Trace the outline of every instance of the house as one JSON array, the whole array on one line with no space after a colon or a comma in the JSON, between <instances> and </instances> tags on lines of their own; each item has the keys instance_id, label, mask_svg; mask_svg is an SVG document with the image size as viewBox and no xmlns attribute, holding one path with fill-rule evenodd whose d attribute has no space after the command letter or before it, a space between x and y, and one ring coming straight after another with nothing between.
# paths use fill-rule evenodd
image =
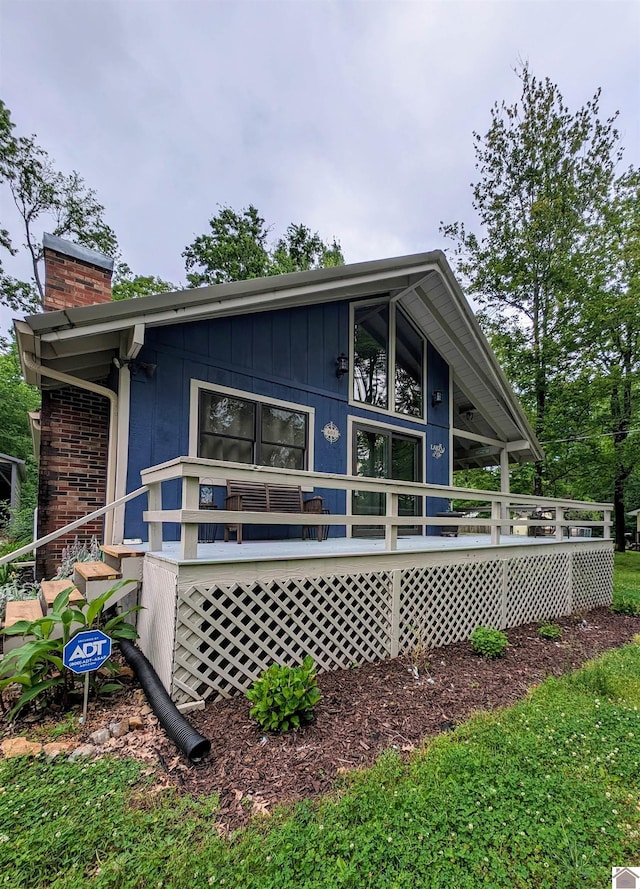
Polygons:
<instances>
[{"instance_id":1,"label":"house","mask_svg":"<svg viewBox=\"0 0 640 889\"><path fill-rule=\"evenodd\" d=\"M640 886L640 869L636 868L618 867L612 869L612 883L613 889L638 889Z\"/></svg>"},{"instance_id":2,"label":"house","mask_svg":"<svg viewBox=\"0 0 640 889\"><path fill-rule=\"evenodd\" d=\"M25 465L25 461L18 458L3 454L0 454L0 511L8 508L12 510L19 506L20 498L20 487L26 476Z\"/></svg>"},{"instance_id":3,"label":"house","mask_svg":"<svg viewBox=\"0 0 640 889\"><path fill-rule=\"evenodd\" d=\"M563 503L548 500L558 533L543 556L519 537L510 556L496 554L500 534L509 535L509 465L543 458L542 450L441 251L206 287L113 303L109 292L113 261L85 248L45 234L45 312L15 323L24 377L41 388L39 538L145 487L145 493L95 517L84 529L113 545L136 539L149 544L143 566L158 592L146 621L146 647L177 696L197 697L241 687L275 651L289 660L300 650L318 649L325 668L407 649L410 634L397 620L418 620L416 601L426 596L421 621L433 606L430 590L437 574L445 600L460 599L443 632L429 632L434 642L465 637L482 618L507 625L546 608L545 616L569 607L572 592L591 604L610 597L610 504L587 504L602 511L603 539L579 544L562 541ZM228 480L252 478L278 485L299 484L306 496L322 497L328 541L300 541L301 529L319 519L248 513L241 547L219 541L197 548L197 525L219 515L220 525L233 525L224 500ZM451 486L455 468L495 466L500 478L500 492L465 492L488 505L492 516L484 522L491 536L471 552L471 541L456 538L457 556L444 556L440 531L455 521L446 515L457 490ZM298 607L301 621L313 635L339 600L344 604L331 618L333 638L283 642L283 628ZM51 573L66 541L63 535L38 551L39 574ZM530 603L548 576L550 601L511 608L504 597L513 586ZM212 637L231 625L229 649L212 661L208 653ZM172 621L177 600L198 613L160 630L160 612ZM255 606L264 611L248 641L236 636ZM492 605L469 608L466 598L495 587ZM218 508L215 514L198 509L203 489ZM355 611L367 640L353 647ZM541 500L519 497L513 508L533 508ZM211 678L216 671L228 674L228 685L220 689ZM168 633L173 645L168 655L159 639ZM220 591L238 598L223 607ZM402 579L413 570L411 592ZM285 610L274 618L274 600Z\"/></svg>"}]
</instances>

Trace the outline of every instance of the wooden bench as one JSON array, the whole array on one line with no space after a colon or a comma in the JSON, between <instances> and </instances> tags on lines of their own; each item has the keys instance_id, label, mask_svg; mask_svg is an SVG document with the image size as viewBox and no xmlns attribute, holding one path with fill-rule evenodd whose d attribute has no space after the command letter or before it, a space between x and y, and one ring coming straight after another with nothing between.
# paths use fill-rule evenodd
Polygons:
<instances>
[{"instance_id":1,"label":"wooden bench","mask_svg":"<svg viewBox=\"0 0 640 889\"><path fill-rule=\"evenodd\" d=\"M327 514L328 510L324 509L322 497L317 496L304 500L300 486L288 486L263 483L227 480L227 495L225 499L225 509L239 511L285 513L297 514L304 513ZM224 530L224 540L228 543L230 531L235 531L238 544L242 543L242 523L226 524ZM318 525L317 530L317 540L322 541L325 537L323 525ZM303 530L303 539L313 527L304 525Z\"/></svg>"}]
</instances>

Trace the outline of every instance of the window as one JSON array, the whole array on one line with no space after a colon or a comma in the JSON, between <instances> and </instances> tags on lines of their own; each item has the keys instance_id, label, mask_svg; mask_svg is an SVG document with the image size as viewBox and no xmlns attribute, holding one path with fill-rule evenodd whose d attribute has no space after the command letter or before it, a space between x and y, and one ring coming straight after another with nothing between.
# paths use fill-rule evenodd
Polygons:
<instances>
[{"instance_id":1,"label":"window","mask_svg":"<svg viewBox=\"0 0 640 889\"><path fill-rule=\"evenodd\" d=\"M200 389L199 400L198 456L210 459L255 464L287 469L306 469L308 459L308 413L222 393Z\"/></svg>"},{"instance_id":2,"label":"window","mask_svg":"<svg viewBox=\"0 0 640 889\"><path fill-rule=\"evenodd\" d=\"M384 303L354 305L353 322L353 400L392 412L415 417L424 417L424 383L425 351L424 340L401 309L394 304Z\"/></svg>"},{"instance_id":3,"label":"window","mask_svg":"<svg viewBox=\"0 0 640 889\"><path fill-rule=\"evenodd\" d=\"M353 473L361 477L395 479L402 481L421 482L423 477L422 466L422 439L385 428L355 424L354 428L352 461ZM352 514L357 515L384 515L386 508L386 494L357 490L352 492ZM399 495L399 515L404 516L422 515L423 498L411 495ZM384 532L380 526L353 526L353 536L379 536ZM398 530L401 535L422 533L419 526L405 526Z\"/></svg>"}]
</instances>

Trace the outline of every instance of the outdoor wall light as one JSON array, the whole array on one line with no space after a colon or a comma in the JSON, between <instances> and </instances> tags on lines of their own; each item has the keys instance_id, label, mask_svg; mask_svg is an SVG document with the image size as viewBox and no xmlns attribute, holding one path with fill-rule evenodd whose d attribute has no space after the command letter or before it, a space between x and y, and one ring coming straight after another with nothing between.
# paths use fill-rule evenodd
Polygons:
<instances>
[{"instance_id":1,"label":"outdoor wall light","mask_svg":"<svg viewBox=\"0 0 640 889\"><path fill-rule=\"evenodd\" d=\"M442 404L443 400L443 392L439 389L435 389L432 393L432 398L431 400L432 406L436 406Z\"/></svg>"},{"instance_id":2,"label":"outdoor wall light","mask_svg":"<svg viewBox=\"0 0 640 889\"><path fill-rule=\"evenodd\" d=\"M348 356L342 353L336 358L336 376L339 378L348 373L349 369L349 361Z\"/></svg>"},{"instance_id":3,"label":"outdoor wall light","mask_svg":"<svg viewBox=\"0 0 640 889\"><path fill-rule=\"evenodd\" d=\"M138 362L133 359L118 357L113 357L113 364L118 370L128 366L131 377L134 376L140 372L144 372L148 378L152 378L156 372L157 365L148 363Z\"/></svg>"}]
</instances>

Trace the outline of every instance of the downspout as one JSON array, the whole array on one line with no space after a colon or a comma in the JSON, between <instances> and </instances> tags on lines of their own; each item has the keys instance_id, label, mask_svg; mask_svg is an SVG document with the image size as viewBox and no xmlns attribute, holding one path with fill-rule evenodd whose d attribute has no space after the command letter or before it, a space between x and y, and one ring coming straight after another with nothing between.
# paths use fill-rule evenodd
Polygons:
<instances>
[{"instance_id":1,"label":"downspout","mask_svg":"<svg viewBox=\"0 0 640 889\"><path fill-rule=\"evenodd\" d=\"M108 399L110 408L107 462L106 493L106 504L111 503L115 499L115 490L117 455L118 427L118 397L116 393L109 389L93 382L81 379L39 364L34 355L24 352L23 357L24 365L33 372L73 387L85 390L102 396ZM105 543L109 544L113 543L113 514L111 510L105 516Z\"/></svg>"}]
</instances>

